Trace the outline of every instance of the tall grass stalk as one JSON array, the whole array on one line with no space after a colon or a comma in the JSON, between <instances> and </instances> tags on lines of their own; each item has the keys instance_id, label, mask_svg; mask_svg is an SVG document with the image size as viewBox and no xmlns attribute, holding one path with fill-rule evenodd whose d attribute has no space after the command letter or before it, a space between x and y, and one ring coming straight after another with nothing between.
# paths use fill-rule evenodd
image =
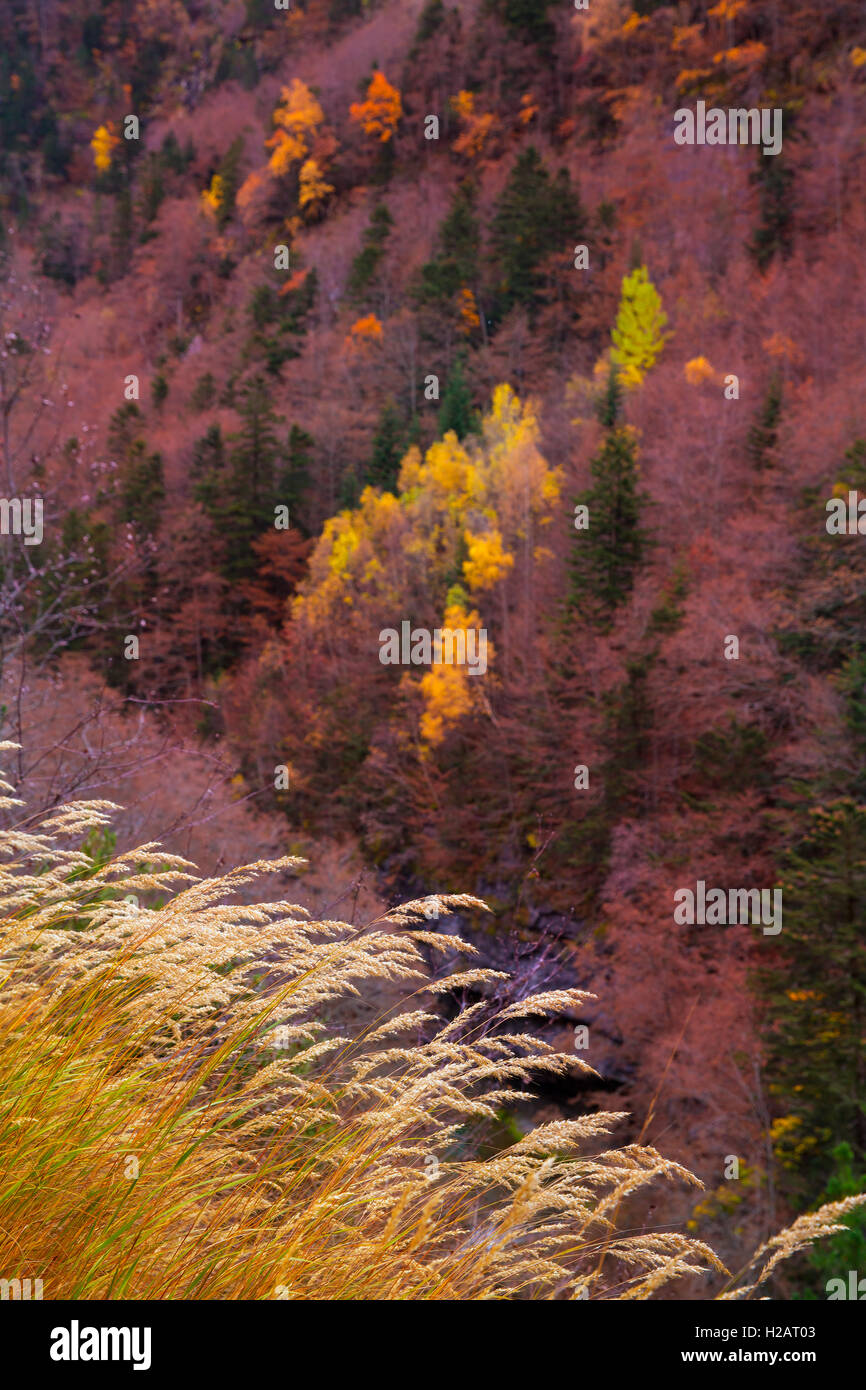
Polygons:
<instances>
[{"instance_id":1,"label":"tall grass stalk","mask_svg":"<svg viewBox=\"0 0 866 1390\"><path fill-rule=\"evenodd\" d=\"M45 1298L302 1299L646 1298L674 1280L724 1268L707 1245L675 1232L618 1230L619 1209L630 1195L663 1180L700 1186L689 1172L643 1144L605 1147L621 1115L606 1113L542 1126L485 1159L472 1152L471 1130L526 1094L527 1082L589 1067L543 1042L526 1020L556 1014L587 996L574 990L548 992L495 1011L483 999L447 1023L436 996L469 987L482 995L502 976L472 965L472 947L430 928L430 921L454 910L485 910L478 900L464 896L420 899L360 928L336 921L310 921L302 908L285 903L242 905L229 901L262 872L294 867L296 859L246 866L217 879L197 879L189 864L149 844L98 867L76 845L116 810L107 802L66 805L36 826L19 825L0 833L0 1277L43 1279ZM722 1295L750 1297L777 1259L832 1229L857 1200L849 1198L776 1239L754 1284ZM385 981L402 1002L373 1023L340 1030L345 1004ZM0 803L10 819L19 803L3 794Z\"/></svg>"}]
</instances>

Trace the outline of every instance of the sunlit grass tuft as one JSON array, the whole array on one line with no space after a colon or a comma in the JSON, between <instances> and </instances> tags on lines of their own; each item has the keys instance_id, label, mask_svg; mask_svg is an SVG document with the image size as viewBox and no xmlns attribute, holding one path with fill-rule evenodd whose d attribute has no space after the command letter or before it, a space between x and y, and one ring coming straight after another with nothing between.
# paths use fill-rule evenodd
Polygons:
<instances>
[{"instance_id":1,"label":"sunlit grass tuft","mask_svg":"<svg viewBox=\"0 0 866 1390\"><path fill-rule=\"evenodd\" d=\"M501 976L472 966L472 947L430 929L429 918L484 905L468 897L424 898L361 928L338 922L310 922L303 909L283 903L242 906L225 901L262 872L299 862L251 865L216 880L198 880L187 864L148 845L100 867L70 844L107 821L114 808L105 802L67 806L37 826L0 833L0 1276L42 1278L45 1298L300 1299L646 1298L673 1280L723 1266L707 1245L674 1232L616 1230L625 1198L658 1180L700 1185L687 1171L646 1146L603 1147L621 1116L607 1113L545 1125L488 1159L467 1156L467 1125L490 1119L541 1076L589 1069L577 1057L558 1053L529 1030L528 1018L555 1013L587 996L575 990L533 997L499 1012L477 1004L446 1024L435 1003L448 981L482 992ZM335 1027L345 1000L384 980L406 1001L354 1036ZM840 1203L770 1243L754 1291L778 1259L837 1226ZM457 951L464 957L459 971L436 970Z\"/></svg>"}]
</instances>

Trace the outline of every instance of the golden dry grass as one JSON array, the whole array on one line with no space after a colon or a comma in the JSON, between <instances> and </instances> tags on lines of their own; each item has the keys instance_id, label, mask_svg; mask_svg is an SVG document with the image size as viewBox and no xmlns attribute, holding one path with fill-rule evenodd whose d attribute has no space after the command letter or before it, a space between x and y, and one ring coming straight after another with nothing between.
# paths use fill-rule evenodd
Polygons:
<instances>
[{"instance_id":1,"label":"golden dry grass","mask_svg":"<svg viewBox=\"0 0 866 1390\"><path fill-rule=\"evenodd\" d=\"M472 897L426 898L361 927L313 920L288 903L240 905L226 901L259 874L297 861L251 865L216 879L198 880L187 863L148 845L97 870L75 844L116 809L108 802L68 805L34 826L0 833L0 1275L43 1279L45 1298L308 1299L648 1298L674 1279L724 1267L707 1245L674 1232L617 1230L620 1210L631 1194L659 1180L701 1185L684 1169L643 1144L604 1149L616 1113L543 1125L505 1150L481 1160L467 1147L466 1128L526 1093L525 1082L587 1064L551 1049L526 1023L584 998L578 991L545 992L493 1014L484 1002L466 1008L448 1024L436 1006L436 994L463 984L483 990L496 973L472 967L472 948L427 926L454 907L484 909ZM803 1219L755 1256L762 1265L753 1283L720 1295L752 1297L778 1260L834 1229L855 1198ZM340 1002L383 980L401 988L407 1002L355 1036L334 1033ZM434 965L460 950L467 968L440 976Z\"/></svg>"}]
</instances>

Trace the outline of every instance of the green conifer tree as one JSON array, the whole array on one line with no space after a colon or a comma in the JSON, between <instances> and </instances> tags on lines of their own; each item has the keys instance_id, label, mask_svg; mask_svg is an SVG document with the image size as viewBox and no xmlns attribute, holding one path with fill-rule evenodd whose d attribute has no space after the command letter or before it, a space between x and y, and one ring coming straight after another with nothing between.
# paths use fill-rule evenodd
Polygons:
<instances>
[{"instance_id":1,"label":"green conifer tree","mask_svg":"<svg viewBox=\"0 0 866 1390\"><path fill-rule=\"evenodd\" d=\"M861 1207L841 1218L840 1223L848 1229L818 1243L809 1252L807 1269L800 1280L795 1297L811 1301L825 1301L828 1297L828 1282L844 1273L847 1283L847 1272L852 1269L860 1271L866 1269L866 1208ZM829 1202L835 1202L866 1192L866 1170L861 1166L859 1172L855 1167L853 1150L850 1144L843 1142L834 1148L832 1155L834 1167L824 1189L810 1206L819 1206Z\"/></svg>"},{"instance_id":2,"label":"green conifer tree","mask_svg":"<svg viewBox=\"0 0 866 1390\"><path fill-rule=\"evenodd\" d=\"M776 255L788 258L793 248L793 211L791 191L795 176L782 155L766 158L759 147L757 165L751 177L759 192L760 221L749 243L749 250L760 270L765 271Z\"/></svg>"},{"instance_id":3,"label":"green conifer tree","mask_svg":"<svg viewBox=\"0 0 866 1390\"><path fill-rule=\"evenodd\" d=\"M781 418L782 396L782 382L780 373L776 369L772 375L764 400L755 422L750 428L747 439L747 454L754 467L759 470L772 465L776 458L775 452L778 439L778 426Z\"/></svg>"},{"instance_id":4,"label":"green conifer tree","mask_svg":"<svg viewBox=\"0 0 866 1390\"><path fill-rule=\"evenodd\" d=\"M834 1147L844 1141L852 1146L854 1162L861 1167L866 1159L866 854L866 807L846 797L814 810L803 840L785 855L782 876L782 931L773 943L771 959L757 974L764 1005L764 1039L770 1088L782 1117L780 1155L796 1191L815 1199L825 1185Z\"/></svg>"},{"instance_id":5,"label":"green conifer tree","mask_svg":"<svg viewBox=\"0 0 866 1390\"><path fill-rule=\"evenodd\" d=\"M240 184L240 163L243 150L243 137L238 137L232 144L220 162L217 171L222 183L222 194L216 217L218 227L222 231L234 215L237 194Z\"/></svg>"},{"instance_id":6,"label":"green conifer tree","mask_svg":"<svg viewBox=\"0 0 866 1390\"><path fill-rule=\"evenodd\" d=\"M113 414L109 422L107 440L112 459L117 465L114 507L116 519L133 525L140 535L153 536L158 529L162 504L165 494L163 462L159 452L149 453L143 431L144 417L136 402L125 402Z\"/></svg>"},{"instance_id":7,"label":"green conifer tree","mask_svg":"<svg viewBox=\"0 0 866 1390\"><path fill-rule=\"evenodd\" d=\"M119 474L120 519L134 526L142 535L153 536L158 529L162 505L165 495L164 473L162 457L158 452L149 453L144 438L136 438L131 443L125 454Z\"/></svg>"},{"instance_id":8,"label":"green conifer tree","mask_svg":"<svg viewBox=\"0 0 866 1390\"><path fill-rule=\"evenodd\" d=\"M219 425L211 426L194 447L191 471L194 481L194 495L211 517L224 545L223 575L232 584L250 576L257 566L252 541L274 523L274 506L279 503L288 504L276 482L276 466L280 452L276 432L280 419L273 410L265 378L257 374L243 385L238 411L241 421L240 429L230 439L232 447L227 456Z\"/></svg>"},{"instance_id":9,"label":"green conifer tree","mask_svg":"<svg viewBox=\"0 0 866 1390\"><path fill-rule=\"evenodd\" d=\"M369 225L363 233L361 250L353 261L347 287L350 298L357 303L363 299L374 283L385 251L385 247L393 224L393 219L385 203L379 201L373 209Z\"/></svg>"},{"instance_id":10,"label":"green conifer tree","mask_svg":"<svg viewBox=\"0 0 866 1390\"><path fill-rule=\"evenodd\" d=\"M444 0L427 0L421 12L413 44L413 54L417 54L417 48L433 36L446 21L446 12Z\"/></svg>"},{"instance_id":11,"label":"green conifer tree","mask_svg":"<svg viewBox=\"0 0 866 1390\"><path fill-rule=\"evenodd\" d=\"M516 36L535 43L543 54L549 53L556 37L556 30L549 16L550 0L498 0L499 11L512 33Z\"/></svg>"},{"instance_id":12,"label":"green conifer tree","mask_svg":"<svg viewBox=\"0 0 866 1390\"><path fill-rule=\"evenodd\" d=\"M606 430L601 446L591 462L592 486L575 499L576 507L585 508L588 515L588 526L575 529L570 561L571 577L568 607L572 611L579 611L590 620L603 625L609 621L613 611L630 593L636 571L648 543L640 524L644 499L638 488L637 451L633 432L619 421L621 388L613 367L598 408L599 417Z\"/></svg>"},{"instance_id":13,"label":"green conifer tree","mask_svg":"<svg viewBox=\"0 0 866 1390\"><path fill-rule=\"evenodd\" d=\"M415 300L420 305L449 303L453 305L460 289L465 286L471 289L478 283L479 275L480 226L475 211L475 190L470 180L464 180L458 187L452 205L437 234L437 248L432 259L422 266L415 289Z\"/></svg>"},{"instance_id":14,"label":"green conifer tree","mask_svg":"<svg viewBox=\"0 0 866 1390\"><path fill-rule=\"evenodd\" d=\"M271 405L271 396L264 378L256 374L243 388L239 410L242 425L234 438L235 446L231 454L230 493L233 509L243 533L251 538L273 521L275 463L280 451L275 431L279 420Z\"/></svg>"},{"instance_id":15,"label":"green conifer tree","mask_svg":"<svg viewBox=\"0 0 866 1390\"><path fill-rule=\"evenodd\" d=\"M315 443L314 437L294 423L289 431L287 461L286 466L279 478L277 488L278 500L289 507L292 524L305 535L309 534L299 512L309 485L312 454Z\"/></svg>"},{"instance_id":16,"label":"green conifer tree","mask_svg":"<svg viewBox=\"0 0 866 1390\"><path fill-rule=\"evenodd\" d=\"M212 424L193 446L193 454L190 472L193 483L193 495L211 515L215 515L219 496L224 486L226 458L221 428L218 424Z\"/></svg>"},{"instance_id":17,"label":"green conifer tree","mask_svg":"<svg viewBox=\"0 0 866 1390\"><path fill-rule=\"evenodd\" d=\"M373 441L371 457L365 471L364 482L380 488L384 491L395 491L401 462L406 449L406 431L405 424L393 400L389 398L383 407Z\"/></svg>"},{"instance_id":18,"label":"green conifer tree","mask_svg":"<svg viewBox=\"0 0 866 1390\"><path fill-rule=\"evenodd\" d=\"M441 399L438 424L439 437L443 437L449 431L453 431L461 441L466 435L478 431L478 417L472 406L472 398L463 372L464 362L463 356L458 356L451 370Z\"/></svg>"},{"instance_id":19,"label":"green conifer tree","mask_svg":"<svg viewBox=\"0 0 866 1390\"><path fill-rule=\"evenodd\" d=\"M499 320L517 303L532 309L545 282L543 262L550 254L567 250L580 238L586 218L577 194L572 187L567 171L561 170L553 179L536 149L530 145L516 161L496 208L492 226L491 243L497 267L494 319Z\"/></svg>"},{"instance_id":20,"label":"green conifer tree","mask_svg":"<svg viewBox=\"0 0 866 1390\"><path fill-rule=\"evenodd\" d=\"M148 158L148 162L141 189L138 205L138 213L143 227L138 238L144 242L156 234L149 226L157 216L165 196L165 183L161 161L159 155L151 153Z\"/></svg>"}]
</instances>

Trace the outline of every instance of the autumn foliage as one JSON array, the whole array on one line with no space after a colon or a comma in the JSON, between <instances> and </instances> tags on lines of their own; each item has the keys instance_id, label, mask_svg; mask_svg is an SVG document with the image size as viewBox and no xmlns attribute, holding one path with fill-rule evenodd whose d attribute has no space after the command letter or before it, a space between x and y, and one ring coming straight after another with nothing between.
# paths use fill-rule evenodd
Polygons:
<instances>
[{"instance_id":1,"label":"autumn foliage","mask_svg":"<svg viewBox=\"0 0 866 1390\"><path fill-rule=\"evenodd\" d=\"M286 173L293 164L304 159L308 156L313 139L324 121L324 114L319 103L305 83L295 77L289 88L283 88L281 104L273 112L274 132L265 143L271 151L269 166L271 173L278 177Z\"/></svg>"},{"instance_id":2,"label":"autumn foliage","mask_svg":"<svg viewBox=\"0 0 866 1390\"><path fill-rule=\"evenodd\" d=\"M838 883L861 858L859 812L831 813L848 857L820 842L832 892L808 884L791 951L742 929L689 934L670 921L673 891L694 880L770 888L795 845L808 844L809 806L860 806L866 796L866 569L860 536L827 533L824 503L866 493L862 148L866 109L866 33L860 0L731 0L695 5L466 0L458 4L309 0L283 12L253 0L215 21L212 5L75 1L0 7L0 460L7 497L45 498L44 543L0 545L2 728L17 734L32 668L57 691L58 720L79 690L78 670L207 762L220 757L279 835L345 838L385 895L445 888L489 894L495 912L481 944L491 960L556 953L556 968L597 986L605 1005L584 1007L602 1083L556 1093L556 1113L620 1103L661 1133L717 1194L720 1146L737 1134L750 1180L695 1209L679 1196L656 1217L710 1226L731 1259L771 1224L773 1203L814 1203L838 1145L853 1143L849 1183L866 1167L862 1138L829 1073L832 1049L844 1046L846 1087L859 1068L847 981L858 979L857 935L822 922L837 992L809 995L810 915L821 901L850 912ZM672 113L701 101L727 109L781 109L783 148L676 146ZM452 664L384 665L379 633L402 625L488 634L485 675ZM776 983L770 1004L753 985L758 963ZM120 136L126 112L140 116L140 141ZM41 743L30 764L52 790Z\"/></svg>"},{"instance_id":3,"label":"autumn foliage","mask_svg":"<svg viewBox=\"0 0 866 1390\"><path fill-rule=\"evenodd\" d=\"M389 83L383 72L376 70L368 87L365 100L360 103L353 103L350 108L351 119L360 125L366 135L377 138L382 143L386 143L392 139L402 114L402 101L399 91Z\"/></svg>"}]
</instances>

